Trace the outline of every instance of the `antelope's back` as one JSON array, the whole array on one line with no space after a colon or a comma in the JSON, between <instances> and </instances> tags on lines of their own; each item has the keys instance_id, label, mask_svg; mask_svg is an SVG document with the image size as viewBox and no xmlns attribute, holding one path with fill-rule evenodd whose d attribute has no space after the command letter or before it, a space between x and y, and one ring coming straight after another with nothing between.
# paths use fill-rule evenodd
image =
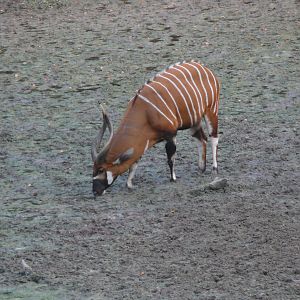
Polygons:
<instances>
[{"instance_id":1,"label":"antelope's back","mask_svg":"<svg viewBox=\"0 0 300 300\"><path fill-rule=\"evenodd\" d=\"M148 112L149 110L149 117L153 122L161 124L171 130L183 129L193 127L200 123L202 116L208 113L208 112L217 116L218 112L218 105L220 89L218 81L213 72L199 63L194 61L178 63L169 67L165 70L161 72L145 83L143 87L139 90L134 101L141 101Z\"/></svg>"}]
</instances>

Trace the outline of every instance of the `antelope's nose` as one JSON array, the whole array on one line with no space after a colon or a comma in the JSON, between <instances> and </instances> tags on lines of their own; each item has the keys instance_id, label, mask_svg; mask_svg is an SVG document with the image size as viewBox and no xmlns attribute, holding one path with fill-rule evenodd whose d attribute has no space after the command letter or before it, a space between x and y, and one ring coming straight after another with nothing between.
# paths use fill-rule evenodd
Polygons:
<instances>
[{"instance_id":1,"label":"antelope's nose","mask_svg":"<svg viewBox=\"0 0 300 300\"><path fill-rule=\"evenodd\" d=\"M100 192L94 191L93 192L94 198L98 197L96 196L101 196L105 194L106 192L104 189L103 191L99 193Z\"/></svg>"},{"instance_id":2,"label":"antelope's nose","mask_svg":"<svg viewBox=\"0 0 300 300\"><path fill-rule=\"evenodd\" d=\"M94 197L98 196L103 195L105 191L105 187L102 182L98 179L94 179L96 180L93 180L93 187L92 189Z\"/></svg>"}]
</instances>

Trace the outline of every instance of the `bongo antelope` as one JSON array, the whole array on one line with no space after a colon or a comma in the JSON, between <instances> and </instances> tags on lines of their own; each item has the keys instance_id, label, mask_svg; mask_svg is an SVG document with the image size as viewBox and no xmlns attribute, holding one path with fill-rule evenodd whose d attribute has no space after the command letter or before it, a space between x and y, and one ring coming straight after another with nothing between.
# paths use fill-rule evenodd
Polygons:
<instances>
[{"instance_id":1,"label":"bongo antelope","mask_svg":"<svg viewBox=\"0 0 300 300\"><path fill-rule=\"evenodd\" d=\"M132 182L138 161L146 151L158 142L165 140L167 157L171 175L171 181L175 181L176 177L174 169L174 158L176 150L176 135L178 130L191 129L191 133L198 141L199 166L203 173L206 168L206 150L207 138L201 126L201 118L205 120L211 140L213 159L213 171L217 172L218 121L220 86L216 77L209 69L194 60L175 64L148 80L129 102L127 109L118 129L115 134L110 118L102 106L103 126L99 132L92 147L93 171L93 192L95 196L100 195L112 184L117 177L129 169L129 176L127 182L127 188L133 188ZM101 151L98 150L107 127L110 133L109 139Z\"/></svg>"}]
</instances>

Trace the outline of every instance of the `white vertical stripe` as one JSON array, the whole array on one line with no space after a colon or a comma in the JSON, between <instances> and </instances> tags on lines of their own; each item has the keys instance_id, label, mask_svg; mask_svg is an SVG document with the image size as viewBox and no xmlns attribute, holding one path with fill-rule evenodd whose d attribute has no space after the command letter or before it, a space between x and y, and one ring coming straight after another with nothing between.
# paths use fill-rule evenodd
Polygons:
<instances>
[{"instance_id":1,"label":"white vertical stripe","mask_svg":"<svg viewBox=\"0 0 300 300\"><path fill-rule=\"evenodd\" d=\"M218 99L217 104L217 108L216 112L218 115L219 102L220 98L220 94L219 92ZM221 90L221 86L219 82L218 83L219 87L219 91Z\"/></svg>"},{"instance_id":2,"label":"white vertical stripe","mask_svg":"<svg viewBox=\"0 0 300 300\"><path fill-rule=\"evenodd\" d=\"M186 63L186 64L192 66L195 70L196 68L197 73L198 73L201 84L206 96L206 107L208 107L208 95L205 87L202 80L202 76L198 68L190 63Z\"/></svg>"},{"instance_id":3,"label":"white vertical stripe","mask_svg":"<svg viewBox=\"0 0 300 300\"><path fill-rule=\"evenodd\" d=\"M177 64L173 67L183 68L189 75L192 82L201 98L199 102L199 98L197 94L193 88L193 90L197 98L198 103L199 113L200 118L201 118L203 110L202 105L203 99L202 101L202 96L197 86L194 81L193 77L188 69L181 65ZM185 77L188 82L191 86L192 88L192 86L189 82L186 77ZM183 71L182 73L184 74ZM180 71L179 69L178 71Z\"/></svg>"},{"instance_id":4,"label":"white vertical stripe","mask_svg":"<svg viewBox=\"0 0 300 300\"><path fill-rule=\"evenodd\" d=\"M216 91L215 98L213 98L213 101L211 107L212 108L214 109L214 113L216 113L216 107L218 99L218 85L216 81L216 79L214 75L210 69L207 69L210 73L213 78L214 82L214 84Z\"/></svg>"},{"instance_id":5,"label":"white vertical stripe","mask_svg":"<svg viewBox=\"0 0 300 300\"><path fill-rule=\"evenodd\" d=\"M216 90L216 95L218 92L218 87L215 76L211 70L207 68L207 69L210 73L213 78Z\"/></svg>"},{"instance_id":6,"label":"white vertical stripe","mask_svg":"<svg viewBox=\"0 0 300 300\"><path fill-rule=\"evenodd\" d=\"M212 93L212 102L211 107L212 109L212 105L214 104L214 92L212 87L207 73L204 67L200 64L196 62L194 62L195 64L201 67L205 74L209 85Z\"/></svg>"},{"instance_id":7,"label":"white vertical stripe","mask_svg":"<svg viewBox=\"0 0 300 300\"><path fill-rule=\"evenodd\" d=\"M185 86L179 78L175 75L167 71L164 72L169 75L170 75L178 81L184 89L188 96L194 113L194 123L198 122L197 121L197 117L196 112L193 101L190 95Z\"/></svg>"},{"instance_id":8,"label":"white vertical stripe","mask_svg":"<svg viewBox=\"0 0 300 300\"><path fill-rule=\"evenodd\" d=\"M169 81L176 89L180 94L185 103L185 104L187 108L188 113L190 118L191 123L193 126L193 121L191 113L189 109L188 105L184 96L180 90L174 82L170 79L160 74L157 75L157 76L165 79Z\"/></svg>"},{"instance_id":9,"label":"white vertical stripe","mask_svg":"<svg viewBox=\"0 0 300 300\"><path fill-rule=\"evenodd\" d=\"M218 97L216 101L215 114L218 115L218 108L219 104L220 94L218 94ZM219 89L220 91L220 86Z\"/></svg>"},{"instance_id":10,"label":"white vertical stripe","mask_svg":"<svg viewBox=\"0 0 300 300\"><path fill-rule=\"evenodd\" d=\"M173 112L172 111L164 100L154 87L148 84L145 84L146 86L152 89L159 98L164 104L168 110L174 118L175 120L177 119Z\"/></svg>"},{"instance_id":11,"label":"white vertical stripe","mask_svg":"<svg viewBox=\"0 0 300 300\"><path fill-rule=\"evenodd\" d=\"M172 121L172 120L169 119L161 110L148 99L145 97L139 94L138 93L138 97L145 101L145 102L149 104L155 109L163 116L173 125L174 125Z\"/></svg>"},{"instance_id":12,"label":"white vertical stripe","mask_svg":"<svg viewBox=\"0 0 300 300\"><path fill-rule=\"evenodd\" d=\"M177 65L175 65L169 68L172 68L178 71L184 76L186 83L190 86L193 91L196 98L196 100L198 108L199 114L199 118L195 120L196 122L201 119L201 115L199 103L199 99L197 94L194 88L188 80L184 72L177 68L175 68L179 66Z\"/></svg>"},{"instance_id":13,"label":"white vertical stripe","mask_svg":"<svg viewBox=\"0 0 300 300\"><path fill-rule=\"evenodd\" d=\"M219 82L218 83L218 96L216 102L216 115L218 115L218 110L220 98L220 92L221 86Z\"/></svg>"},{"instance_id":14,"label":"white vertical stripe","mask_svg":"<svg viewBox=\"0 0 300 300\"><path fill-rule=\"evenodd\" d=\"M217 91L216 97L214 105L214 112L217 116L218 112L218 105L220 97L220 84L215 80L216 87Z\"/></svg>"},{"instance_id":15,"label":"white vertical stripe","mask_svg":"<svg viewBox=\"0 0 300 300\"><path fill-rule=\"evenodd\" d=\"M210 73L213 78L216 91L215 98L214 97L211 107L211 109L214 105L214 113L216 108L216 103L218 100L217 96L218 94L218 89L216 79L214 75L210 69L207 69Z\"/></svg>"},{"instance_id":16,"label":"white vertical stripe","mask_svg":"<svg viewBox=\"0 0 300 300\"><path fill-rule=\"evenodd\" d=\"M182 127L183 123L182 118L180 113L176 102L173 96L167 87L160 82L154 80L151 82L159 84L161 86L166 90L173 102L175 106L180 119L180 123L181 123L180 127Z\"/></svg>"},{"instance_id":17,"label":"white vertical stripe","mask_svg":"<svg viewBox=\"0 0 300 300\"><path fill-rule=\"evenodd\" d=\"M149 144L149 140L148 138L146 145L144 149L144 153L148 150Z\"/></svg>"},{"instance_id":18,"label":"white vertical stripe","mask_svg":"<svg viewBox=\"0 0 300 300\"><path fill-rule=\"evenodd\" d=\"M216 105L217 102L217 100L214 105L214 111L213 109L214 113L215 115L216 113L217 103Z\"/></svg>"}]
</instances>

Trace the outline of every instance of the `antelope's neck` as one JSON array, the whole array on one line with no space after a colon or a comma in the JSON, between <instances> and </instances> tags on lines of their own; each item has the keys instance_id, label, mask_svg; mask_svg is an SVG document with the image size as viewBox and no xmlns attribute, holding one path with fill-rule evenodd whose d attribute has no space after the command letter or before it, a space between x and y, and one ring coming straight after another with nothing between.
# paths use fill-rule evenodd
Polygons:
<instances>
[{"instance_id":1,"label":"antelope's neck","mask_svg":"<svg viewBox=\"0 0 300 300\"><path fill-rule=\"evenodd\" d=\"M115 134L112 139L111 144L109 150L107 154L106 161L113 165L108 169L115 175L120 175L128 170L131 166L134 163L140 158L149 147L149 141L151 138L151 132L148 127L142 126L138 126L127 123L120 127ZM125 152L132 152L132 155L127 159L123 162L120 158Z\"/></svg>"}]
</instances>

